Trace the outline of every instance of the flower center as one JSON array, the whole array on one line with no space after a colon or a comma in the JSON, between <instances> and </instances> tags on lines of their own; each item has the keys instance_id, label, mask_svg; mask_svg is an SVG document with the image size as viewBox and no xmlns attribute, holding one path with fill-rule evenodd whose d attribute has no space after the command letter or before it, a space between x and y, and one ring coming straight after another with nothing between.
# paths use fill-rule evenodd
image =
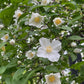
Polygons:
<instances>
[{"instance_id":1,"label":"flower center","mask_svg":"<svg viewBox=\"0 0 84 84\"><path fill-rule=\"evenodd\" d=\"M5 51L5 47L4 45L1 49L4 51Z\"/></svg>"},{"instance_id":2,"label":"flower center","mask_svg":"<svg viewBox=\"0 0 84 84\"><path fill-rule=\"evenodd\" d=\"M40 19L39 17L35 17L34 21L37 23L39 23Z\"/></svg>"},{"instance_id":3,"label":"flower center","mask_svg":"<svg viewBox=\"0 0 84 84\"><path fill-rule=\"evenodd\" d=\"M50 82L54 82L55 80L55 76L51 75L50 77L49 75L49 80Z\"/></svg>"},{"instance_id":4,"label":"flower center","mask_svg":"<svg viewBox=\"0 0 84 84\"><path fill-rule=\"evenodd\" d=\"M33 57L33 53L31 51L30 56Z\"/></svg>"},{"instance_id":5,"label":"flower center","mask_svg":"<svg viewBox=\"0 0 84 84\"><path fill-rule=\"evenodd\" d=\"M21 15L21 13L17 13L19 14L16 16L20 17Z\"/></svg>"},{"instance_id":6,"label":"flower center","mask_svg":"<svg viewBox=\"0 0 84 84\"><path fill-rule=\"evenodd\" d=\"M6 35L5 37L6 41L8 39L8 35Z\"/></svg>"},{"instance_id":7,"label":"flower center","mask_svg":"<svg viewBox=\"0 0 84 84\"><path fill-rule=\"evenodd\" d=\"M47 2L47 0L43 0L43 4L46 4Z\"/></svg>"},{"instance_id":8,"label":"flower center","mask_svg":"<svg viewBox=\"0 0 84 84\"><path fill-rule=\"evenodd\" d=\"M60 21L62 20L58 19L54 22L58 25L62 22Z\"/></svg>"},{"instance_id":9,"label":"flower center","mask_svg":"<svg viewBox=\"0 0 84 84\"><path fill-rule=\"evenodd\" d=\"M52 53L52 47L51 46L47 46L46 48L46 52L50 53L51 51Z\"/></svg>"}]
</instances>

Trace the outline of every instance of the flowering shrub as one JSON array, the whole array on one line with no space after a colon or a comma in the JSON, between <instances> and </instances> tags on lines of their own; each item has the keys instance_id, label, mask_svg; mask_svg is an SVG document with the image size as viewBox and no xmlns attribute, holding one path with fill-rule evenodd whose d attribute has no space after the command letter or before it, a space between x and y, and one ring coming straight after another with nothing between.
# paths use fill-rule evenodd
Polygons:
<instances>
[{"instance_id":1,"label":"flowering shrub","mask_svg":"<svg viewBox=\"0 0 84 84\"><path fill-rule=\"evenodd\" d=\"M83 82L84 76L84 19L84 1L82 0L1 0L0 3L0 84L84 84L84 80Z\"/></svg>"}]
</instances>

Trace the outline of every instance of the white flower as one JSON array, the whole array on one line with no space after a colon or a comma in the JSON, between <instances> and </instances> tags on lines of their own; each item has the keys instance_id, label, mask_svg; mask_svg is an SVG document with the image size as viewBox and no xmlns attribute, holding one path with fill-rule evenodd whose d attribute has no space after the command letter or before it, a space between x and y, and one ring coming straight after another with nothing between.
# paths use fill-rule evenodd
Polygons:
<instances>
[{"instance_id":1,"label":"white flower","mask_svg":"<svg viewBox=\"0 0 84 84\"><path fill-rule=\"evenodd\" d=\"M59 16L57 19L56 17L53 21L55 25L56 26L60 25L64 22Z\"/></svg>"},{"instance_id":2,"label":"white flower","mask_svg":"<svg viewBox=\"0 0 84 84\"><path fill-rule=\"evenodd\" d=\"M71 47L76 47L77 46L76 42L72 42L71 45Z\"/></svg>"},{"instance_id":3,"label":"white flower","mask_svg":"<svg viewBox=\"0 0 84 84\"><path fill-rule=\"evenodd\" d=\"M4 41L2 42L6 42L9 38L9 35L7 34L5 35L0 39Z\"/></svg>"},{"instance_id":4,"label":"white flower","mask_svg":"<svg viewBox=\"0 0 84 84\"><path fill-rule=\"evenodd\" d=\"M76 53L80 53L82 50L78 48L75 48L73 52Z\"/></svg>"},{"instance_id":5,"label":"white flower","mask_svg":"<svg viewBox=\"0 0 84 84\"><path fill-rule=\"evenodd\" d=\"M31 59L35 56L35 52L34 52L30 50L28 51L27 51L25 56L29 59Z\"/></svg>"},{"instance_id":6,"label":"white flower","mask_svg":"<svg viewBox=\"0 0 84 84\"><path fill-rule=\"evenodd\" d=\"M46 83L49 84L61 84L60 77L60 73L56 73L54 74L52 73L48 75L45 75Z\"/></svg>"},{"instance_id":7,"label":"white flower","mask_svg":"<svg viewBox=\"0 0 84 84\"><path fill-rule=\"evenodd\" d=\"M79 84L75 82L76 81L74 80L70 83L73 84Z\"/></svg>"},{"instance_id":8,"label":"white flower","mask_svg":"<svg viewBox=\"0 0 84 84\"><path fill-rule=\"evenodd\" d=\"M46 5L50 3L52 1L50 0L42 0L41 3L41 5Z\"/></svg>"},{"instance_id":9,"label":"white flower","mask_svg":"<svg viewBox=\"0 0 84 84\"><path fill-rule=\"evenodd\" d=\"M16 40L12 39L8 42L12 45L16 44L15 43L15 41Z\"/></svg>"},{"instance_id":10,"label":"white flower","mask_svg":"<svg viewBox=\"0 0 84 84\"><path fill-rule=\"evenodd\" d=\"M5 26L3 24L0 24L0 29L1 29Z\"/></svg>"},{"instance_id":11,"label":"white flower","mask_svg":"<svg viewBox=\"0 0 84 84\"><path fill-rule=\"evenodd\" d=\"M43 22L44 18L44 16L39 15L41 14L36 13L32 13L31 18L29 20L29 25L31 26L35 26L39 28L43 25L40 24ZM26 22L25 24L27 24Z\"/></svg>"},{"instance_id":12,"label":"white flower","mask_svg":"<svg viewBox=\"0 0 84 84\"><path fill-rule=\"evenodd\" d=\"M21 61L16 62L19 64L21 64Z\"/></svg>"},{"instance_id":13,"label":"white flower","mask_svg":"<svg viewBox=\"0 0 84 84\"><path fill-rule=\"evenodd\" d=\"M71 69L65 69L64 71L63 69L61 73L65 76L69 76L70 70Z\"/></svg>"},{"instance_id":14,"label":"white flower","mask_svg":"<svg viewBox=\"0 0 84 84\"><path fill-rule=\"evenodd\" d=\"M47 59L53 62L57 62L59 60L60 56L60 54L58 53L61 49L61 42L57 40L53 40L51 43L50 40L46 38L40 38L39 43L40 41L41 47L38 48L37 55L38 57L49 58Z\"/></svg>"},{"instance_id":15,"label":"white flower","mask_svg":"<svg viewBox=\"0 0 84 84\"><path fill-rule=\"evenodd\" d=\"M2 76L0 76L0 81L2 78Z\"/></svg>"},{"instance_id":16,"label":"white flower","mask_svg":"<svg viewBox=\"0 0 84 84\"><path fill-rule=\"evenodd\" d=\"M15 17L17 19L24 13L22 11L18 9L18 10L15 11L15 15L12 17Z\"/></svg>"}]
</instances>

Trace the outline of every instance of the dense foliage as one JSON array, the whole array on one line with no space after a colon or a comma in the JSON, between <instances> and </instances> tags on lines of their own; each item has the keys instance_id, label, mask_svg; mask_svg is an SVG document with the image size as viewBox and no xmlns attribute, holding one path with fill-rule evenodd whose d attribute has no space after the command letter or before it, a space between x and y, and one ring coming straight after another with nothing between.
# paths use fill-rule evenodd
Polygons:
<instances>
[{"instance_id":1,"label":"dense foliage","mask_svg":"<svg viewBox=\"0 0 84 84\"><path fill-rule=\"evenodd\" d=\"M84 0L51 0L47 3L46 0L45 1L47 4L43 4L41 0L0 0L0 50L0 84L45 84L47 79L46 80L45 75L47 75L51 73L60 73L60 78L61 84L74 84L73 79L76 83L80 84L83 82L84 76L84 58L83 56L79 58L78 57L84 53ZM42 47L46 45L46 40L50 40L50 42L56 41L60 41L56 44L54 43L47 46L45 51L40 51L44 49L39 49ZM57 46L59 46L55 48L56 52L54 52L52 45ZM76 74L72 74L72 72L71 72L73 69L77 71ZM53 55L58 57L57 58L53 58L52 59ZM46 50L47 54L44 53ZM57 22L55 20L59 19ZM51 82L55 79L52 79ZM59 84L57 83L53 83L54 84ZM50 54L52 51L52 55ZM71 64L69 63L74 62ZM53 84L51 83L49 83L49 84Z\"/></svg>"}]
</instances>

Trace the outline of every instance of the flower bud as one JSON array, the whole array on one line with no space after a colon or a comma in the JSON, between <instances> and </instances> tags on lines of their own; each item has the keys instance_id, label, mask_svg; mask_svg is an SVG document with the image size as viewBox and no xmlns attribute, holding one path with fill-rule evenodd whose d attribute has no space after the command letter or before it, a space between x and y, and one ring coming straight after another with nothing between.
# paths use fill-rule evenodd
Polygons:
<instances>
[{"instance_id":1,"label":"flower bud","mask_svg":"<svg viewBox=\"0 0 84 84\"><path fill-rule=\"evenodd\" d=\"M12 39L8 42L12 45L16 44L15 43L15 41L16 40Z\"/></svg>"},{"instance_id":2,"label":"flower bud","mask_svg":"<svg viewBox=\"0 0 84 84\"><path fill-rule=\"evenodd\" d=\"M77 46L76 42L72 42L71 45L71 47L76 47Z\"/></svg>"}]
</instances>

